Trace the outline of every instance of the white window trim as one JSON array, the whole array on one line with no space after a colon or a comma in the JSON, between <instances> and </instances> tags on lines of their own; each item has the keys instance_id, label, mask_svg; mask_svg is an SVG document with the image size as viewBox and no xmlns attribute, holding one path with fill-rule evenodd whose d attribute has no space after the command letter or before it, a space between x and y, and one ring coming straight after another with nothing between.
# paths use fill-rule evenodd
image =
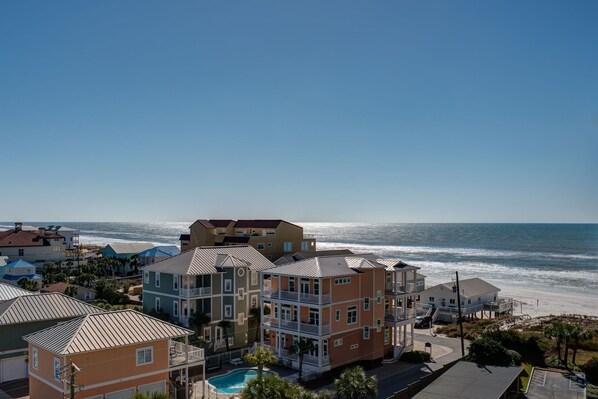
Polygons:
<instances>
[{"instance_id":1,"label":"white window trim","mask_svg":"<svg viewBox=\"0 0 598 399\"><path fill-rule=\"evenodd\" d=\"M224 279L224 291L227 292L231 292L232 290L232 279ZM228 287L227 289L227 285L228 283Z\"/></svg>"},{"instance_id":2,"label":"white window trim","mask_svg":"<svg viewBox=\"0 0 598 399\"><path fill-rule=\"evenodd\" d=\"M207 341L211 341L211 327L204 327L203 335L205 340ZM206 333L207 331L207 335Z\"/></svg>"},{"instance_id":3,"label":"white window trim","mask_svg":"<svg viewBox=\"0 0 598 399\"><path fill-rule=\"evenodd\" d=\"M343 344L343 338L338 338L340 339L335 339L334 342L334 347L342 346Z\"/></svg>"},{"instance_id":4,"label":"white window trim","mask_svg":"<svg viewBox=\"0 0 598 399\"><path fill-rule=\"evenodd\" d=\"M178 275L172 275L173 277L173 289L174 291L178 291L179 289L179 281Z\"/></svg>"},{"instance_id":5,"label":"white window trim","mask_svg":"<svg viewBox=\"0 0 598 399\"><path fill-rule=\"evenodd\" d=\"M258 296L256 295L252 295L250 301L250 307L253 308L257 308L258 306Z\"/></svg>"},{"instance_id":6,"label":"white window trim","mask_svg":"<svg viewBox=\"0 0 598 399\"><path fill-rule=\"evenodd\" d=\"M370 309L370 299L369 297L365 297L364 299L364 303L363 310L365 311L369 311Z\"/></svg>"},{"instance_id":7,"label":"white window trim","mask_svg":"<svg viewBox=\"0 0 598 399\"><path fill-rule=\"evenodd\" d=\"M161 302L160 297L156 297L155 300L155 311L158 312L161 308Z\"/></svg>"},{"instance_id":8,"label":"white window trim","mask_svg":"<svg viewBox=\"0 0 598 399\"><path fill-rule=\"evenodd\" d=\"M336 320L336 321L340 321L341 317L341 313L340 309L337 309L336 312L336 316L335 314Z\"/></svg>"},{"instance_id":9,"label":"white window trim","mask_svg":"<svg viewBox=\"0 0 598 399\"><path fill-rule=\"evenodd\" d=\"M149 284L149 271L144 271L144 282L145 284Z\"/></svg>"},{"instance_id":10,"label":"white window trim","mask_svg":"<svg viewBox=\"0 0 598 399\"><path fill-rule=\"evenodd\" d=\"M357 312L358 307L354 305L352 306L347 307L347 325L352 325L357 323L358 321L358 310ZM355 320L354 322L350 322L349 319L349 314L354 310L355 312Z\"/></svg>"},{"instance_id":11,"label":"white window trim","mask_svg":"<svg viewBox=\"0 0 598 399\"><path fill-rule=\"evenodd\" d=\"M136 349L136 366L142 366L146 365L153 364L154 357L153 352L153 347L152 346L148 347L140 348ZM150 356L151 360L148 362L139 363L139 357L138 355L140 351L144 351L144 352L149 349L150 351Z\"/></svg>"},{"instance_id":12,"label":"white window trim","mask_svg":"<svg viewBox=\"0 0 598 399\"><path fill-rule=\"evenodd\" d=\"M250 273L251 273L251 285L257 285L258 283L258 274L257 272L252 270Z\"/></svg>"},{"instance_id":13,"label":"white window trim","mask_svg":"<svg viewBox=\"0 0 598 399\"><path fill-rule=\"evenodd\" d=\"M155 272L155 285L158 289L160 286L160 272Z\"/></svg>"},{"instance_id":14,"label":"white window trim","mask_svg":"<svg viewBox=\"0 0 598 399\"><path fill-rule=\"evenodd\" d=\"M369 326L364 326L363 329L363 339L365 340L369 340L370 338L370 330Z\"/></svg>"},{"instance_id":15,"label":"white window trim","mask_svg":"<svg viewBox=\"0 0 598 399\"><path fill-rule=\"evenodd\" d=\"M38 349L34 347L32 349L32 368L36 370L38 369L39 358Z\"/></svg>"},{"instance_id":16,"label":"white window trim","mask_svg":"<svg viewBox=\"0 0 598 399\"><path fill-rule=\"evenodd\" d=\"M239 300L243 300L245 295L245 293L244 288L239 288L238 291L238 298Z\"/></svg>"},{"instance_id":17,"label":"white window trim","mask_svg":"<svg viewBox=\"0 0 598 399\"><path fill-rule=\"evenodd\" d=\"M232 305L227 304L225 305L224 306L224 317L227 318L232 318Z\"/></svg>"},{"instance_id":18,"label":"white window trim","mask_svg":"<svg viewBox=\"0 0 598 399\"><path fill-rule=\"evenodd\" d=\"M178 317L179 315L179 305L178 301L174 301L173 304L173 315L174 317Z\"/></svg>"}]
</instances>

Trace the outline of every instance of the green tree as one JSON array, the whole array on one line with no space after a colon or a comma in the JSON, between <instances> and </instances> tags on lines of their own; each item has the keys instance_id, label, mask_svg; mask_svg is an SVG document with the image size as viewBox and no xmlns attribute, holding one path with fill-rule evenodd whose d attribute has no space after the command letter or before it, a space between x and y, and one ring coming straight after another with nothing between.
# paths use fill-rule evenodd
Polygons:
<instances>
[{"instance_id":1,"label":"green tree","mask_svg":"<svg viewBox=\"0 0 598 399\"><path fill-rule=\"evenodd\" d=\"M38 285L36 281L28 279L27 277L21 277L17 282L18 287L19 287L25 290L31 291L33 292L38 291Z\"/></svg>"},{"instance_id":2,"label":"green tree","mask_svg":"<svg viewBox=\"0 0 598 399\"><path fill-rule=\"evenodd\" d=\"M77 295L78 294L78 290L77 286L71 285L70 285L65 288L64 294L68 296L73 297Z\"/></svg>"},{"instance_id":3,"label":"green tree","mask_svg":"<svg viewBox=\"0 0 598 399\"><path fill-rule=\"evenodd\" d=\"M136 392L129 398L132 399L169 399L169 395L165 393L159 392L153 392L150 394L140 392Z\"/></svg>"},{"instance_id":4,"label":"green tree","mask_svg":"<svg viewBox=\"0 0 598 399\"><path fill-rule=\"evenodd\" d=\"M495 340L487 338L480 338L472 342L469 348L468 360L484 365L508 366L516 362L519 355L516 351L510 351Z\"/></svg>"},{"instance_id":5,"label":"green tree","mask_svg":"<svg viewBox=\"0 0 598 399\"><path fill-rule=\"evenodd\" d=\"M249 314L252 321L253 319L253 323L256 330L255 338L254 340L255 342L259 342L260 329L261 319L261 307L257 306L259 307L254 307L250 309Z\"/></svg>"},{"instance_id":6,"label":"green tree","mask_svg":"<svg viewBox=\"0 0 598 399\"><path fill-rule=\"evenodd\" d=\"M267 374L261 379L255 378L248 381L245 387L241 390L240 395L242 399L299 399L302 389L298 386L291 383L287 380L275 375Z\"/></svg>"},{"instance_id":7,"label":"green tree","mask_svg":"<svg viewBox=\"0 0 598 399\"><path fill-rule=\"evenodd\" d=\"M344 369L339 378L334 381L335 390L338 397L348 399L358 399L375 398L378 393L376 376L367 377L363 368L359 366Z\"/></svg>"},{"instance_id":8,"label":"green tree","mask_svg":"<svg viewBox=\"0 0 598 399\"><path fill-rule=\"evenodd\" d=\"M556 347L559 360L562 360L561 354L561 350L562 344L564 340L565 334L565 324L560 321L553 321L552 323L544 327L544 335L548 338L556 340Z\"/></svg>"},{"instance_id":9,"label":"green tree","mask_svg":"<svg viewBox=\"0 0 598 399\"><path fill-rule=\"evenodd\" d=\"M229 350L229 344L228 335L229 331L232 327L232 323L228 320L221 320L218 324L218 326L222 328L225 341L226 349L227 353Z\"/></svg>"},{"instance_id":10,"label":"green tree","mask_svg":"<svg viewBox=\"0 0 598 399\"><path fill-rule=\"evenodd\" d=\"M298 340L294 341L292 345L289 349L290 353L298 356L299 368L299 374L298 381L302 381L302 369L303 365L304 355L315 348L313 341L302 338Z\"/></svg>"},{"instance_id":11,"label":"green tree","mask_svg":"<svg viewBox=\"0 0 598 399\"><path fill-rule=\"evenodd\" d=\"M198 338L202 336L203 327L211 322L211 317L206 312L198 311L191 316L189 321L189 325L196 331L196 335Z\"/></svg>"},{"instance_id":12,"label":"green tree","mask_svg":"<svg viewBox=\"0 0 598 399\"><path fill-rule=\"evenodd\" d=\"M257 367L258 371L258 379L261 380L263 375L263 371L264 367L268 365L275 364L277 360L276 356L268 349L261 347L257 347L254 353L250 353L246 354L244 359L249 363Z\"/></svg>"},{"instance_id":13,"label":"green tree","mask_svg":"<svg viewBox=\"0 0 598 399\"><path fill-rule=\"evenodd\" d=\"M573 348L572 363L576 365L576 357L579 343L583 341L588 341L593 339L594 335L593 330L589 329L584 329L580 324L575 324L571 335L573 342Z\"/></svg>"}]
</instances>

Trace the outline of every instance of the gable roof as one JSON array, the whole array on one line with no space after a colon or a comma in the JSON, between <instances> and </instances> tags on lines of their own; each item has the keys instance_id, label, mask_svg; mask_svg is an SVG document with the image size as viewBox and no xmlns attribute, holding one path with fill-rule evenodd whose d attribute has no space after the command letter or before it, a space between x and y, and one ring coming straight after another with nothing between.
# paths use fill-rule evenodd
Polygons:
<instances>
[{"instance_id":1,"label":"gable roof","mask_svg":"<svg viewBox=\"0 0 598 399\"><path fill-rule=\"evenodd\" d=\"M275 265L262 255L254 248L250 246L240 246L222 246L200 247L184 252L179 255L171 257L148 266L144 267L143 270L170 274L187 275L197 275L210 274L221 272L222 262L226 258L236 266L247 266L252 270L258 271L268 269Z\"/></svg>"},{"instance_id":2,"label":"gable roof","mask_svg":"<svg viewBox=\"0 0 598 399\"><path fill-rule=\"evenodd\" d=\"M325 256L311 258L287 264L268 270L268 273L279 275L318 278L347 276L360 273L361 269L385 269L385 265L357 256Z\"/></svg>"},{"instance_id":3,"label":"gable roof","mask_svg":"<svg viewBox=\"0 0 598 399\"><path fill-rule=\"evenodd\" d=\"M120 311L91 314L24 336L25 341L59 355L68 355L137 344L183 336L193 335L193 331L180 327L133 310Z\"/></svg>"},{"instance_id":4,"label":"gable roof","mask_svg":"<svg viewBox=\"0 0 598 399\"><path fill-rule=\"evenodd\" d=\"M36 268L36 265L33 264L23 260L18 260L14 262L12 262L6 265L7 268Z\"/></svg>"},{"instance_id":5,"label":"gable roof","mask_svg":"<svg viewBox=\"0 0 598 399\"><path fill-rule=\"evenodd\" d=\"M174 256L180 254L179 248L175 246L157 246L143 251L138 254L139 257L146 257L150 256L157 257L167 257Z\"/></svg>"},{"instance_id":6,"label":"gable roof","mask_svg":"<svg viewBox=\"0 0 598 399\"><path fill-rule=\"evenodd\" d=\"M150 243L112 243L107 245L104 249L106 249L109 247L117 254L136 254L142 251L153 248L155 246Z\"/></svg>"},{"instance_id":7,"label":"gable roof","mask_svg":"<svg viewBox=\"0 0 598 399\"><path fill-rule=\"evenodd\" d=\"M0 302L2 302L13 299L20 296L31 295L35 294L33 292L21 289L12 285L0 282Z\"/></svg>"},{"instance_id":8,"label":"gable roof","mask_svg":"<svg viewBox=\"0 0 598 399\"><path fill-rule=\"evenodd\" d=\"M49 245L37 231L33 231L17 230L9 230L0 232L0 247L11 247L40 246Z\"/></svg>"},{"instance_id":9,"label":"gable roof","mask_svg":"<svg viewBox=\"0 0 598 399\"><path fill-rule=\"evenodd\" d=\"M103 313L104 310L73 298L59 293L43 293L16 297L0 304L0 325L7 325L48 320L54 320L65 319L93 313Z\"/></svg>"},{"instance_id":10,"label":"gable roof","mask_svg":"<svg viewBox=\"0 0 598 399\"><path fill-rule=\"evenodd\" d=\"M459 281L459 287L461 291L461 295L465 297L474 297L495 292L499 292L501 289L481 279L476 277L476 278L463 279ZM443 283L427 289L432 289L439 286L443 286L447 289L452 291L453 286L457 285L452 281L450 282Z\"/></svg>"}]
</instances>

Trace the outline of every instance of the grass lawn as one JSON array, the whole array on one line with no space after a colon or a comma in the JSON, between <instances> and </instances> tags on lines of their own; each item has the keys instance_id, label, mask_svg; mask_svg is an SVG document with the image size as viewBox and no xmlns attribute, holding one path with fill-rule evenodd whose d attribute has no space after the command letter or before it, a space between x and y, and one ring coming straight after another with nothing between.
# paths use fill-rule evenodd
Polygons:
<instances>
[{"instance_id":1,"label":"grass lawn","mask_svg":"<svg viewBox=\"0 0 598 399\"><path fill-rule=\"evenodd\" d=\"M598 385L588 384L586 388L586 398L589 399L598 399Z\"/></svg>"},{"instance_id":2,"label":"grass lawn","mask_svg":"<svg viewBox=\"0 0 598 399\"><path fill-rule=\"evenodd\" d=\"M524 370L520 378L521 386L521 392L525 392L529 383L533 366L529 363L523 363L520 365L524 367Z\"/></svg>"}]
</instances>

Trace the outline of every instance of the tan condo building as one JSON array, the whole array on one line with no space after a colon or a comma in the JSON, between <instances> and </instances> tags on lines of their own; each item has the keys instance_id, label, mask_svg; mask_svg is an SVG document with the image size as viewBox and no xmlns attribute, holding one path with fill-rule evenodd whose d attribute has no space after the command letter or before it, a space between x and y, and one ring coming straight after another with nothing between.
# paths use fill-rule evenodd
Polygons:
<instances>
[{"instance_id":1,"label":"tan condo building","mask_svg":"<svg viewBox=\"0 0 598 399\"><path fill-rule=\"evenodd\" d=\"M304 235L302 227L283 220L207 220L199 219L189 227L190 233L180 235L181 252L195 248L205 246L236 245L250 245L256 249L269 260L274 261L286 254L291 254L297 252L316 252L316 242L315 238Z\"/></svg>"},{"instance_id":2,"label":"tan condo building","mask_svg":"<svg viewBox=\"0 0 598 399\"><path fill-rule=\"evenodd\" d=\"M312 342L313 348L303 356L303 370L316 374L360 360L373 360L385 358L394 362L404 351L413 349L413 329L415 321L415 281L418 268L393 260L380 259L373 255L351 255L347 256L322 256L295 262L261 272L262 327L261 332L262 345L271 349L282 363L294 368L299 368L298 358L291 349L295 341L306 340Z\"/></svg>"}]
</instances>

